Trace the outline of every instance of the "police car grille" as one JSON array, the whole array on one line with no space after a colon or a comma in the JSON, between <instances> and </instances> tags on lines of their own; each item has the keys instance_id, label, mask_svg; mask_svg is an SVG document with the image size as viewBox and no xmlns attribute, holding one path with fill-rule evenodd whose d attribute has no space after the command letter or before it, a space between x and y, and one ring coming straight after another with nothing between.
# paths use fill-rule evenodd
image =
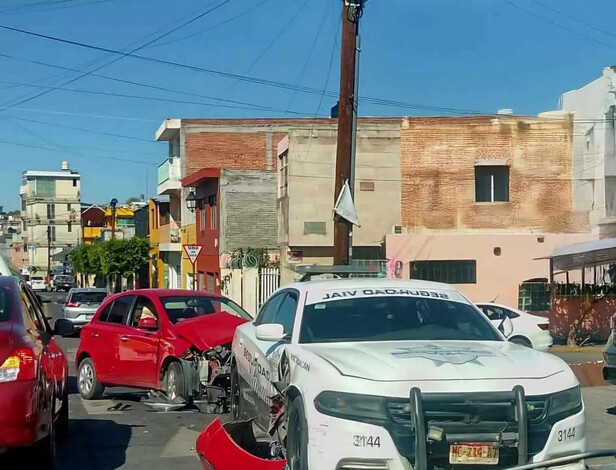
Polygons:
<instances>
[{"instance_id":1,"label":"police car grille","mask_svg":"<svg viewBox=\"0 0 616 470\"><path fill-rule=\"evenodd\" d=\"M471 405L467 403L437 403L424 404L424 410L427 422L433 421L440 422L476 422L480 421L505 422L515 421L513 404L508 402L492 403L475 403ZM388 401L388 410L391 418L395 423L411 425L411 417L410 400L393 399ZM544 416L547 405L547 399L542 397L528 397L526 401L529 421L531 424L541 421Z\"/></svg>"}]
</instances>

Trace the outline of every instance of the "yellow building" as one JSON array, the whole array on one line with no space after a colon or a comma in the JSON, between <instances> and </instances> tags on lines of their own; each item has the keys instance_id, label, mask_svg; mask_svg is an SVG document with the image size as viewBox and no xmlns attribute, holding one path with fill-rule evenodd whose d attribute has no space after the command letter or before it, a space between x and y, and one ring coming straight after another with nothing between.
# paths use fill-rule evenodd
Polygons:
<instances>
[{"instance_id":1,"label":"yellow building","mask_svg":"<svg viewBox=\"0 0 616 470\"><path fill-rule=\"evenodd\" d=\"M150 199L148 203L150 248L149 256L150 258L149 274L150 280L150 286L153 288L160 288L163 286L164 278L164 271L163 262L160 257L159 247L160 243L160 230L159 207L158 202L154 199Z\"/></svg>"}]
</instances>

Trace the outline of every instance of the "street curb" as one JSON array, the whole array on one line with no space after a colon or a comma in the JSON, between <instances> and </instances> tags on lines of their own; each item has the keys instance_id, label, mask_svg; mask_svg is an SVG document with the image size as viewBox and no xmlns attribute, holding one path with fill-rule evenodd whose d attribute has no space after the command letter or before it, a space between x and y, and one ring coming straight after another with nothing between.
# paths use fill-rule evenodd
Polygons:
<instances>
[{"instance_id":1,"label":"street curb","mask_svg":"<svg viewBox=\"0 0 616 470\"><path fill-rule=\"evenodd\" d=\"M603 369L604 361L594 361L590 362L571 364L569 365L578 379L582 387L590 387L608 385L608 384L603 378Z\"/></svg>"}]
</instances>

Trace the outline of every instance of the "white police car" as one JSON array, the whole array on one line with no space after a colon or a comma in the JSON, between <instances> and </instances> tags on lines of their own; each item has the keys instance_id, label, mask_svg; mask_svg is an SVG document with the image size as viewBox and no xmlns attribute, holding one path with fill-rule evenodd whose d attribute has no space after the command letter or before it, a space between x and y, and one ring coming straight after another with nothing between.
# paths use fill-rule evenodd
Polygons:
<instances>
[{"instance_id":1,"label":"white police car","mask_svg":"<svg viewBox=\"0 0 616 470\"><path fill-rule=\"evenodd\" d=\"M231 410L234 421L253 419L280 442L280 456L291 470L417 470L480 467L506 468L586 451L585 416L579 382L567 364L557 357L510 343L468 299L448 285L427 282L383 279L350 279L290 284L276 292L263 307L253 322L238 326L232 346L234 362L231 379ZM211 449L212 460L224 461ZM566 468L583 468L582 461ZM233 456L225 455L226 462L234 462Z\"/></svg>"}]
</instances>

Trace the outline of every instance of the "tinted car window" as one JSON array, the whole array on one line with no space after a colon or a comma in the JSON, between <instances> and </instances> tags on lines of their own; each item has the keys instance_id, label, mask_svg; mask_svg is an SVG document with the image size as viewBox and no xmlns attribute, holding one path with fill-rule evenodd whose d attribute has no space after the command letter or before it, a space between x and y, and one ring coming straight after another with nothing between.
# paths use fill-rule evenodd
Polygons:
<instances>
[{"instance_id":1,"label":"tinted car window","mask_svg":"<svg viewBox=\"0 0 616 470\"><path fill-rule=\"evenodd\" d=\"M106 298L107 294L104 292L75 292L71 294L70 301L72 303L100 303Z\"/></svg>"},{"instance_id":2,"label":"tinted car window","mask_svg":"<svg viewBox=\"0 0 616 470\"><path fill-rule=\"evenodd\" d=\"M163 297L161 300L170 321L173 323L214 313L226 312L247 320L251 319L250 315L240 307L229 299L223 298L213 298L202 296L174 296L172 297Z\"/></svg>"},{"instance_id":3,"label":"tinted car window","mask_svg":"<svg viewBox=\"0 0 616 470\"><path fill-rule=\"evenodd\" d=\"M113 306L114 302L110 302L103 310L100 315L98 321L103 322L107 322L108 320L110 311Z\"/></svg>"},{"instance_id":4,"label":"tinted car window","mask_svg":"<svg viewBox=\"0 0 616 470\"><path fill-rule=\"evenodd\" d=\"M11 320L11 313L10 306L11 304L10 299L10 295L8 290L2 290L0 293L0 322L5 322Z\"/></svg>"},{"instance_id":5,"label":"tinted car window","mask_svg":"<svg viewBox=\"0 0 616 470\"><path fill-rule=\"evenodd\" d=\"M502 341L494 328L485 317L472 306L464 303L438 299L391 296L383 297L378 296L320 302L305 306L303 315L299 341L303 343L362 341L444 341L451 340L484 341Z\"/></svg>"},{"instance_id":6,"label":"tinted car window","mask_svg":"<svg viewBox=\"0 0 616 470\"><path fill-rule=\"evenodd\" d=\"M293 330L297 308L298 298L297 294L294 292L289 292L285 297L281 304L274 321L276 323L283 324L285 334L291 334Z\"/></svg>"},{"instance_id":7,"label":"tinted car window","mask_svg":"<svg viewBox=\"0 0 616 470\"><path fill-rule=\"evenodd\" d=\"M285 291L277 294L270 298L262 308L255 322L256 325L273 323L279 307L285 296Z\"/></svg>"},{"instance_id":8,"label":"tinted car window","mask_svg":"<svg viewBox=\"0 0 616 470\"><path fill-rule=\"evenodd\" d=\"M122 324L126 324L130 311L134 298L134 296L125 296L115 300L111 309L108 317L106 321L109 323Z\"/></svg>"}]
</instances>

